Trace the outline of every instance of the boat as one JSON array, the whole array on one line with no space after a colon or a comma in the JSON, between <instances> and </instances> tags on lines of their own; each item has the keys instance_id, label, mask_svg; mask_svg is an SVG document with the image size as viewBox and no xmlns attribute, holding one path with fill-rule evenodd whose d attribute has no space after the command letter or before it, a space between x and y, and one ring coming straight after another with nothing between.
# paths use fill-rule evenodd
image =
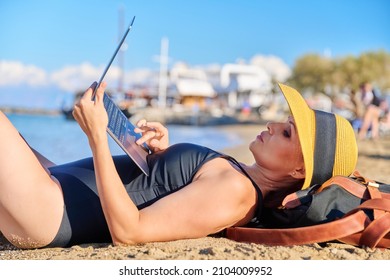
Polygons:
<instances>
[{"instance_id":1,"label":"boat","mask_svg":"<svg viewBox=\"0 0 390 280\"><path fill-rule=\"evenodd\" d=\"M75 120L73 116L73 108L76 103L80 100L84 93L80 91L78 93L77 91L73 98L72 106L71 107L67 106L62 106L61 111L64 116L67 120Z\"/></svg>"}]
</instances>

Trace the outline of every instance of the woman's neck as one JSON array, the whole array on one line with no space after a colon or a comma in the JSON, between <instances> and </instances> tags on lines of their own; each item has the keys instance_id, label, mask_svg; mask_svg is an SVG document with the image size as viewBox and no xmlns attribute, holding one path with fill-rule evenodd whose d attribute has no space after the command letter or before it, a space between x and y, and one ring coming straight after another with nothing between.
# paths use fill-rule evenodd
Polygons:
<instances>
[{"instance_id":1,"label":"woman's neck","mask_svg":"<svg viewBox=\"0 0 390 280\"><path fill-rule=\"evenodd\" d=\"M265 203L268 201L273 201L272 204L273 204L275 200L282 200L286 194L296 191L299 187L297 187L298 181L287 174L278 174L273 171L268 170L259 165L255 163L253 165L249 165L241 164L243 168L257 185L260 189L262 193Z\"/></svg>"}]
</instances>

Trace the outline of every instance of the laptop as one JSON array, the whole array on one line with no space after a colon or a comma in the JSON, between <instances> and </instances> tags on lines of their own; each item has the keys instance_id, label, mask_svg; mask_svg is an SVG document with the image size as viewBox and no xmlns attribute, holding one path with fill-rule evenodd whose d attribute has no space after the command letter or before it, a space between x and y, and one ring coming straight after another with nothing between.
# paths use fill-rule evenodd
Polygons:
<instances>
[{"instance_id":1,"label":"laptop","mask_svg":"<svg viewBox=\"0 0 390 280\"><path fill-rule=\"evenodd\" d=\"M104 92L104 106L108 115L108 124L107 131L110 136L137 165L145 175L149 176L149 170L146 158L149 153L150 155L150 150L146 144L140 146L135 143L142 135L134 132L135 127L124 114L111 98ZM135 17L133 17L132 21L127 29L99 80L92 97L94 99L98 87L99 87L116 56L134 23Z\"/></svg>"}]
</instances>

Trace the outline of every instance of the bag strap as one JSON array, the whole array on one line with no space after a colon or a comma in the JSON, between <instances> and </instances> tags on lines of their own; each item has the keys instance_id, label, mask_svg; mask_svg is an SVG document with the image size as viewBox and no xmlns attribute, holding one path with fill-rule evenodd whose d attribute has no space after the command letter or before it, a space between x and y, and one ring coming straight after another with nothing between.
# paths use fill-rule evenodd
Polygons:
<instances>
[{"instance_id":1,"label":"bag strap","mask_svg":"<svg viewBox=\"0 0 390 280\"><path fill-rule=\"evenodd\" d=\"M314 188L314 193L318 193L324 190L333 185L337 185L341 187L353 195L362 199L367 200L371 198L373 194L368 191L366 186L359 182L349 177L341 176L334 176L315 189ZM301 194L301 190L293 193L286 196L283 201L282 206L288 209L294 208L306 202L303 198L305 198L305 194L309 194L310 192ZM376 192L380 195L379 191ZM390 200L390 193L389 198ZM377 195L374 196L377 197Z\"/></svg>"},{"instance_id":2,"label":"bag strap","mask_svg":"<svg viewBox=\"0 0 390 280\"><path fill-rule=\"evenodd\" d=\"M251 242L268 245L300 245L338 240L348 244L360 246L364 245L372 248L379 247L390 248L390 201L382 198L374 198L366 201L340 219L322 224L304 227L281 229L252 228L238 227L234 227L226 229L226 237L233 240L243 242ZM364 210L381 210L383 214L371 221L364 212Z\"/></svg>"},{"instance_id":3,"label":"bag strap","mask_svg":"<svg viewBox=\"0 0 390 280\"><path fill-rule=\"evenodd\" d=\"M323 191L324 189L336 184L342 187L347 191L357 197L367 200L373 198L383 197L390 200L390 193L380 192L378 188L379 184L371 180L367 181L366 180L361 182L350 177L340 176L334 176L325 182L317 191L318 192Z\"/></svg>"},{"instance_id":4,"label":"bag strap","mask_svg":"<svg viewBox=\"0 0 390 280\"><path fill-rule=\"evenodd\" d=\"M362 245L367 246L371 248L379 247L386 248L390 248L390 200L385 199L381 198L375 198L364 202L358 207L345 215L352 215L358 211L371 210L377 211L382 214L374 218L366 227L361 233L339 239L341 241L349 244L358 245Z\"/></svg>"},{"instance_id":5,"label":"bag strap","mask_svg":"<svg viewBox=\"0 0 390 280\"><path fill-rule=\"evenodd\" d=\"M353 177L342 176L338 175L332 177L326 181L321 185L314 185L307 189L298 191L290 194L285 197L281 205L287 209L294 208L307 202L309 194L313 193L317 193L322 191L327 188L333 185L337 185L343 188L351 194L364 200L383 197L390 200L390 193L383 192L379 191L380 184L379 183L360 174L359 170L355 170L352 175Z\"/></svg>"},{"instance_id":6,"label":"bag strap","mask_svg":"<svg viewBox=\"0 0 390 280\"><path fill-rule=\"evenodd\" d=\"M311 194L315 193L320 186L321 185L315 185L303 190L299 190L288 195L283 199L282 204L283 207L288 209L290 208L294 208L311 201Z\"/></svg>"},{"instance_id":7,"label":"bag strap","mask_svg":"<svg viewBox=\"0 0 390 280\"><path fill-rule=\"evenodd\" d=\"M376 183L376 181L371 179L367 177L362 175L358 170L354 170L354 172L352 174L353 178L354 177L361 182L366 185L369 183Z\"/></svg>"},{"instance_id":8,"label":"bag strap","mask_svg":"<svg viewBox=\"0 0 390 280\"><path fill-rule=\"evenodd\" d=\"M322 224L304 227L295 228L279 229L254 228L238 227L231 227L226 230L226 237L236 241L247 242L251 242L268 245L300 245L324 242L341 238L362 231L364 228L368 218L363 211L359 211L345 218Z\"/></svg>"}]
</instances>

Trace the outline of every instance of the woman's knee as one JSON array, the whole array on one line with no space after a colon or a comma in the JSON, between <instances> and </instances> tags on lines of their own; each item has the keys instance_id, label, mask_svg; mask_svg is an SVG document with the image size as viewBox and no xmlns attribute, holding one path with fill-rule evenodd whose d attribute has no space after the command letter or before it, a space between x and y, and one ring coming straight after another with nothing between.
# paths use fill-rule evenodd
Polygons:
<instances>
[{"instance_id":1,"label":"woman's knee","mask_svg":"<svg viewBox=\"0 0 390 280\"><path fill-rule=\"evenodd\" d=\"M53 180L48 186L41 185L41 192L31 191L31 192L20 190L8 196L13 199L0 200L0 230L9 241L16 246L22 248L37 248L48 245L56 236L62 220L64 208L64 202L62 192L60 186ZM18 207L18 205L23 205L23 207ZM35 186L29 185L33 188Z\"/></svg>"}]
</instances>

